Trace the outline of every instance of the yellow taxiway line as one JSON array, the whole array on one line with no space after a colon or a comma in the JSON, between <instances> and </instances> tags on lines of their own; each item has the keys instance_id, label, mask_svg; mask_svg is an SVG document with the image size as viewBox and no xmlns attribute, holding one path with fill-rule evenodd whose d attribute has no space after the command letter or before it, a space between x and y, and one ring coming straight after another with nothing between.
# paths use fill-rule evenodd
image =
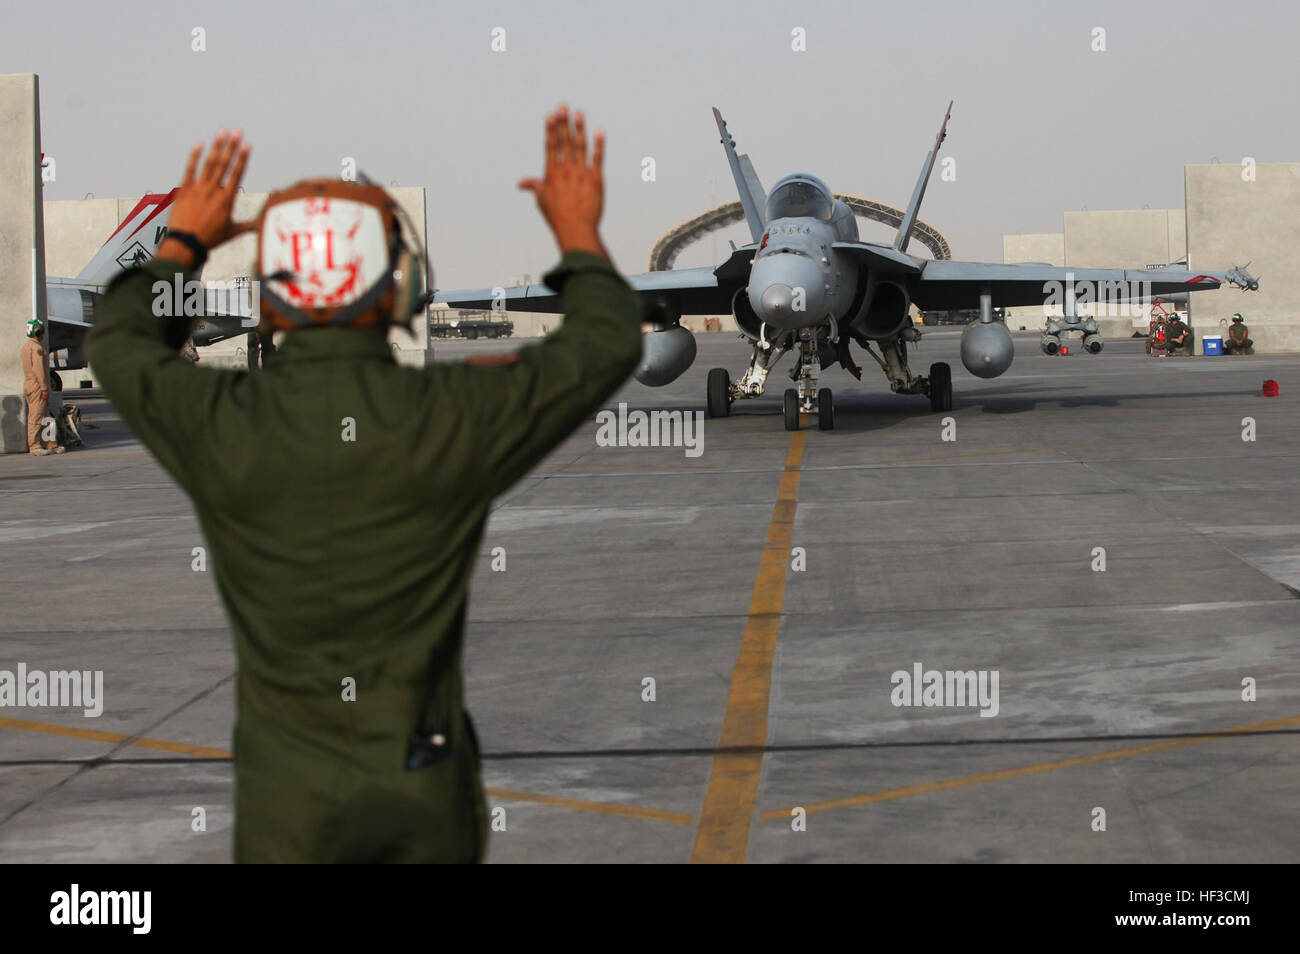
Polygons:
<instances>
[{"instance_id":1,"label":"yellow taxiway line","mask_svg":"<svg viewBox=\"0 0 1300 954\"><path fill-rule=\"evenodd\" d=\"M806 434L802 429L793 433L752 592L749 613L731 680L718 747L723 750L715 754L691 856L691 863L743 863L746 859L750 829L754 815L763 759L762 748L766 745L772 666L781 620ZM724 750L741 747L748 751L737 753Z\"/></svg>"},{"instance_id":2,"label":"yellow taxiway line","mask_svg":"<svg viewBox=\"0 0 1300 954\"><path fill-rule=\"evenodd\" d=\"M231 753L227 750L142 737L135 737L119 733L69 727L55 724L5 718L0 718L0 728L8 728L93 741L119 744L124 743L133 746L204 758L231 758Z\"/></svg>"},{"instance_id":3,"label":"yellow taxiway line","mask_svg":"<svg viewBox=\"0 0 1300 954\"><path fill-rule=\"evenodd\" d=\"M1010 769L985 772L882 791L766 811L759 816L761 821L789 820L796 807L802 808L807 814L866 805L1055 771L1081 766L1118 760L1224 740L1238 733L1260 733L1300 725L1300 714L1285 718L1237 726L1212 734L1161 740L1111 751L1034 764Z\"/></svg>"}]
</instances>

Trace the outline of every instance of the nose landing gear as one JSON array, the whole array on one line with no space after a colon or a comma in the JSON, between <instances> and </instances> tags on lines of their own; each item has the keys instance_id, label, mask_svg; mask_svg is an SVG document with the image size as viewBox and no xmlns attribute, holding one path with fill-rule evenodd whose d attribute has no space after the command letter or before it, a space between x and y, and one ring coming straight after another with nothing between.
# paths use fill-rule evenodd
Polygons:
<instances>
[{"instance_id":1,"label":"nose landing gear","mask_svg":"<svg viewBox=\"0 0 1300 954\"><path fill-rule=\"evenodd\" d=\"M829 388L815 386L823 362L818 353L818 341L815 334L809 334L798 341L798 362L790 374L797 386L785 391L783 408L786 430L800 430L800 412L815 416L818 430L835 430L835 400Z\"/></svg>"},{"instance_id":2,"label":"nose landing gear","mask_svg":"<svg viewBox=\"0 0 1300 954\"><path fill-rule=\"evenodd\" d=\"M814 331L807 331L797 342L797 361L791 375L797 386L784 392L783 413L786 430L798 430L800 425L799 418L800 413L817 414L819 430L831 430L834 426L833 397L830 388L817 388L818 376L821 366L817 337Z\"/></svg>"},{"instance_id":3,"label":"nose landing gear","mask_svg":"<svg viewBox=\"0 0 1300 954\"><path fill-rule=\"evenodd\" d=\"M798 430L800 426L800 404L796 388L785 389L783 397L783 414L785 430L790 431Z\"/></svg>"},{"instance_id":4,"label":"nose landing gear","mask_svg":"<svg viewBox=\"0 0 1300 954\"><path fill-rule=\"evenodd\" d=\"M823 388L818 391L818 430L832 430L834 426L834 411L832 393L829 388Z\"/></svg>"}]
</instances>

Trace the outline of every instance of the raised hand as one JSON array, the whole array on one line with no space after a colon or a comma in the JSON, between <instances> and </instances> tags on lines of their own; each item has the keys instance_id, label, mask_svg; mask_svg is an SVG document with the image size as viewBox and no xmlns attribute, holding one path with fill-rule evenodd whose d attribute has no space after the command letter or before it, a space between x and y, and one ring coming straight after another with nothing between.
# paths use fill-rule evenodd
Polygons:
<instances>
[{"instance_id":1,"label":"raised hand","mask_svg":"<svg viewBox=\"0 0 1300 954\"><path fill-rule=\"evenodd\" d=\"M552 230L562 252L585 251L608 258L598 232L604 198L603 175L604 133L596 133L592 155L588 161L585 119L581 112L575 113L571 123L567 106L562 106L548 117L546 124L545 168L543 179L529 178L518 183L520 188L534 193L541 213Z\"/></svg>"},{"instance_id":2,"label":"raised hand","mask_svg":"<svg viewBox=\"0 0 1300 954\"><path fill-rule=\"evenodd\" d=\"M201 169L203 143L196 144L191 151L183 179L173 203L168 230L192 233L206 248L213 248L245 230L246 226L232 223L231 218L235 197L239 189L251 149L242 139L242 132L228 133L223 129L216 136ZM192 255L180 242L165 242L158 254L160 258L177 258L188 261Z\"/></svg>"}]
</instances>

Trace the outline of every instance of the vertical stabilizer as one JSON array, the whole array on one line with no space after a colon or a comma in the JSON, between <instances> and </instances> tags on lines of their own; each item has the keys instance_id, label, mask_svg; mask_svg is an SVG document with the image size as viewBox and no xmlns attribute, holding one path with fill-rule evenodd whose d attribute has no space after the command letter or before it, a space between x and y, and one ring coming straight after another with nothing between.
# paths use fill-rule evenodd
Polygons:
<instances>
[{"instance_id":1,"label":"vertical stabilizer","mask_svg":"<svg viewBox=\"0 0 1300 954\"><path fill-rule=\"evenodd\" d=\"M940 146L946 137L946 126L951 114L951 100L932 149L927 155L922 168L921 173L893 244L894 249L905 252L910 239L910 234L917 220L926 189Z\"/></svg>"},{"instance_id":2,"label":"vertical stabilizer","mask_svg":"<svg viewBox=\"0 0 1300 954\"><path fill-rule=\"evenodd\" d=\"M90 285L105 285L120 272L151 259L165 236L171 206L176 189L168 193L144 195L102 247L76 277L77 281Z\"/></svg>"},{"instance_id":3,"label":"vertical stabilizer","mask_svg":"<svg viewBox=\"0 0 1300 954\"><path fill-rule=\"evenodd\" d=\"M737 155L735 144L718 109L714 107L713 112L738 192L741 204L754 242L760 241L764 231L763 208L766 198L748 155Z\"/></svg>"}]
</instances>

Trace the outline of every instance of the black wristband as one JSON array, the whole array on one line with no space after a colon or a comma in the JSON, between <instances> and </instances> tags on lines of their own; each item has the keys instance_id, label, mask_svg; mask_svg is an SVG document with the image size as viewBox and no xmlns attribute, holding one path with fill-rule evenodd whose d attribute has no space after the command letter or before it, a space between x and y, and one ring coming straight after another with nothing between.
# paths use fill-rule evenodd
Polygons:
<instances>
[{"instance_id":1,"label":"black wristband","mask_svg":"<svg viewBox=\"0 0 1300 954\"><path fill-rule=\"evenodd\" d=\"M195 270L201 269L207 261L208 255L208 249L195 235L189 232L169 230L164 238L175 239L185 246L193 255L195 260L193 266Z\"/></svg>"}]
</instances>

